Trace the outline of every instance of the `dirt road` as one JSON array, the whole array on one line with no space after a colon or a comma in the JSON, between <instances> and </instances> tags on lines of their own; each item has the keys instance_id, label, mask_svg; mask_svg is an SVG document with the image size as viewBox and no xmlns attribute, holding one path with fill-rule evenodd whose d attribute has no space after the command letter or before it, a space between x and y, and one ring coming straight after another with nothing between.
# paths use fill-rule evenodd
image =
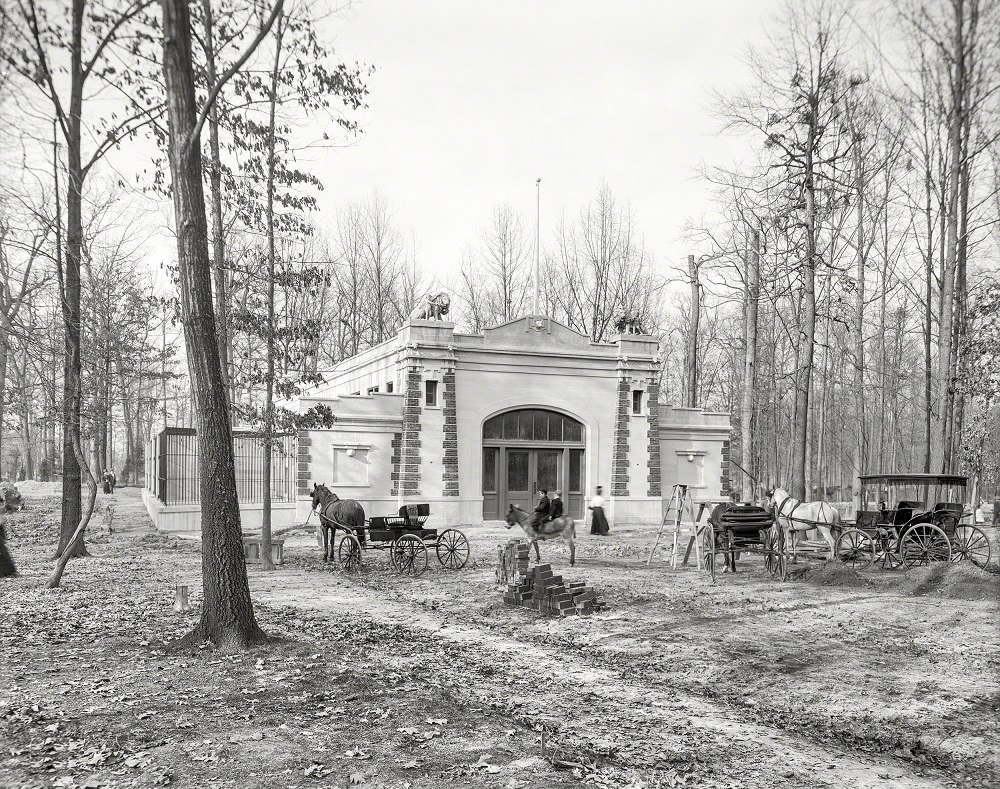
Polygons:
<instances>
[{"instance_id":1,"label":"dirt road","mask_svg":"<svg viewBox=\"0 0 1000 789\"><path fill-rule=\"evenodd\" d=\"M368 551L362 572L350 575L323 563L311 533L288 535L285 564L272 574L250 568L251 589L263 627L287 641L258 656L214 658L207 653L180 658L155 647L189 627L197 611L178 616L170 610L174 582L189 582L195 607L200 603L198 543L153 534L134 490L116 493L116 532L93 546L97 559L69 565L64 596L50 597L37 591L49 567L45 541L31 539L29 522L13 530L12 546L22 574L0 598L0 645L9 650L0 679L19 693L0 693L0 719L15 756L0 785L53 786L61 768L81 770L82 759L37 758L55 719L69 731L95 731L121 746L87 778L108 787L156 785L134 775L136 763L180 786L347 786L349 774L377 787L469 786L526 789L530 786L885 787L996 786L1000 780L997 758L1000 657L996 578L952 569L860 577L810 563L804 579L778 584L765 575L759 559L744 559L737 574L715 582L693 568L671 570L662 553L646 568L650 532L619 529L604 539L581 534L573 570L562 547L544 546L542 556L569 580L586 580L601 592L606 608L590 617L549 618L501 604L493 566L497 545L513 535L498 525L468 529L474 555L465 570L450 573L433 563L419 579L394 574L384 553ZM72 654L61 666L62 686L52 684L48 655ZM109 698L66 693L76 683L108 690ZM94 665L105 673L91 686Z\"/></svg>"}]
</instances>

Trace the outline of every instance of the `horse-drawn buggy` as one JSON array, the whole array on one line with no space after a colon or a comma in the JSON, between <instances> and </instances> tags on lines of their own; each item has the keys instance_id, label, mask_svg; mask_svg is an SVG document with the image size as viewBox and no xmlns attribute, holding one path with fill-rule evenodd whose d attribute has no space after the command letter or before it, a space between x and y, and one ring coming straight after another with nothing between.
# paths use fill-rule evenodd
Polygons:
<instances>
[{"instance_id":1,"label":"horse-drawn buggy","mask_svg":"<svg viewBox=\"0 0 1000 789\"><path fill-rule=\"evenodd\" d=\"M847 524L837 540L835 552L839 559L858 569L865 569L873 566L883 569L907 568L939 561L970 561L981 569L988 566L991 556L991 547L987 535L971 522L972 512L965 509L967 478L959 475L927 474L881 474L861 476L862 508L857 513L856 522Z\"/></svg>"},{"instance_id":2,"label":"horse-drawn buggy","mask_svg":"<svg viewBox=\"0 0 1000 789\"><path fill-rule=\"evenodd\" d=\"M335 552L336 560L345 571L352 572L360 569L367 550L388 550L390 563L400 574L418 576L428 567L428 552L433 549L441 566L450 569L459 570L466 564L470 552L468 540L460 530L451 528L440 531L425 526L431 511L428 504L401 505L396 515L366 518L363 508L355 500L341 499L324 485L314 485L312 496L312 510L319 509L320 524L325 562L333 559L336 532L342 533Z\"/></svg>"},{"instance_id":3,"label":"horse-drawn buggy","mask_svg":"<svg viewBox=\"0 0 1000 789\"><path fill-rule=\"evenodd\" d=\"M717 568L717 557L722 556L725 570L735 572L737 559L744 553L763 555L765 568L771 577L784 581L787 573L787 549L785 532L775 521L773 514L768 508L746 504L721 503L712 508L708 523L700 532L702 556L705 568L715 580Z\"/></svg>"},{"instance_id":4,"label":"horse-drawn buggy","mask_svg":"<svg viewBox=\"0 0 1000 789\"><path fill-rule=\"evenodd\" d=\"M836 508L825 502L799 502L780 489L769 492L767 507L723 503L713 507L708 524L698 530L706 570L715 578L717 557L723 556L726 570L733 570L741 553L763 554L765 567L772 577L785 580L788 565L802 558L836 559L860 571L874 567L885 569L906 568L938 562L967 560L981 568L989 566L992 548L986 533L971 522L971 512L965 509L966 476L937 474L882 474L860 476L862 500L854 522L842 522ZM812 529L820 532L821 540L803 539Z\"/></svg>"}]
</instances>

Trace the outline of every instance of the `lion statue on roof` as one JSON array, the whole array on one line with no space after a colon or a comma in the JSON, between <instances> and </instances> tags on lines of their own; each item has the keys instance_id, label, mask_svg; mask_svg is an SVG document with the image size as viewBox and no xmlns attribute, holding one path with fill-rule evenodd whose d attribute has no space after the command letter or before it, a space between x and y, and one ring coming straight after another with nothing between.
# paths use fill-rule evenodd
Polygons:
<instances>
[{"instance_id":1,"label":"lion statue on roof","mask_svg":"<svg viewBox=\"0 0 1000 789\"><path fill-rule=\"evenodd\" d=\"M415 309L410 313L410 319L422 320L444 320L444 316L449 312L450 306L450 297L444 292L434 294L430 294L424 297Z\"/></svg>"}]
</instances>

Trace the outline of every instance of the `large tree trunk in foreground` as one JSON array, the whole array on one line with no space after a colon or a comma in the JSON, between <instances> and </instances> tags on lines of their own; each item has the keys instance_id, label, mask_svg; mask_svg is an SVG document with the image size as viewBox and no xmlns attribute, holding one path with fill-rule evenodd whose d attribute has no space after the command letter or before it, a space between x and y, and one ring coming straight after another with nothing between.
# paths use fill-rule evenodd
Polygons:
<instances>
[{"instance_id":1,"label":"large tree trunk in foreground","mask_svg":"<svg viewBox=\"0 0 1000 789\"><path fill-rule=\"evenodd\" d=\"M230 411L220 359L212 299L212 281L202 179L200 145L196 135L198 112L195 100L190 35L190 20L186 0L163 0L163 62L170 132L170 164L177 239L182 319L192 392L195 399L199 455L204 602L200 623L184 640L191 643L207 639L224 648L240 649L267 641L255 619L246 572L235 478Z\"/></svg>"},{"instance_id":2,"label":"large tree trunk in foreground","mask_svg":"<svg viewBox=\"0 0 1000 789\"><path fill-rule=\"evenodd\" d=\"M88 495L85 505L82 509L80 521L69 538L70 543L80 540L94 512L98 488L96 479L87 466L83 451L79 441L74 444L74 455L83 474L85 474L88 487ZM71 548L61 552L57 557L56 565L46 585L50 589L57 588L70 558L74 555Z\"/></svg>"},{"instance_id":3,"label":"large tree trunk in foreground","mask_svg":"<svg viewBox=\"0 0 1000 789\"><path fill-rule=\"evenodd\" d=\"M78 528L82 514L81 489L82 473L75 449L80 439L80 401L74 383L82 373L80 349L81 329L81 292L80 269L83 237L82 226L82 192L84 176L81 158L81 122L84 80L82 58L82 32L85 0L74 0L72 6L71 73L71 93L69 109L67 143L67 230L64 287L62 309L65 331L65 346L63 402L63 463L61 528L57 555L64 555L66 546L72 539L71 556L87 556L83 540L83 531Z\"/></svg>"}]
</instances>

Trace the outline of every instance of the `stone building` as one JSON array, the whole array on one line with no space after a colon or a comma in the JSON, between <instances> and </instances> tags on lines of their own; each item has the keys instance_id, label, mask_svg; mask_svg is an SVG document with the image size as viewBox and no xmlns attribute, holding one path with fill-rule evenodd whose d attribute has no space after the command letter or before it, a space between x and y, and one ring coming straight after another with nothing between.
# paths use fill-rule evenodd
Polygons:
<instances>
[{"instance_id":1,"label":"stone building","mask_svg":"<svg viewBox=\"0 0 1000 789\"><path fill-rule=\"evenodd\" d=\"M650 336L626 334L609 343L597 343L547 317L527 316L477 334L457 334L451 322L410 319L394 338L342 362L326 375L327 383L303 394L289 405L303 414L318 403L330 407L335 415L334 427L298 433L296 520L303 521L309 513L311 485L324 482L342 497L360 500L369 515L394 513L402 503L429 502L435 525L469 524L502 518L510 504L531 508L537 488L560 489L569 514L581 520L597 485L603 485L607 512L613 524L658 523L674 482L690 484L696 500L728 496L729 415L659 404L658 343Z\"/></svg>"}]
</instances>

